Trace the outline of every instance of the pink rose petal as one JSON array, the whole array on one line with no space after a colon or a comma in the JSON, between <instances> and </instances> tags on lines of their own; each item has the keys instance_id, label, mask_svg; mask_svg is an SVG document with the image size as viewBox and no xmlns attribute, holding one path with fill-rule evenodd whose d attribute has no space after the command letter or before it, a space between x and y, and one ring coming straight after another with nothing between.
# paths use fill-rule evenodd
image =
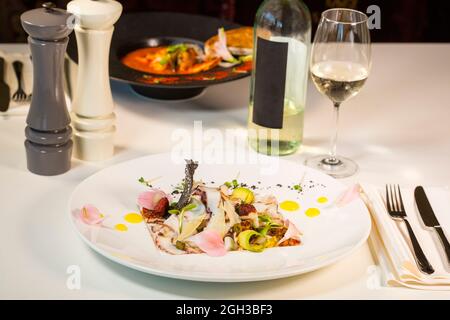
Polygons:
<instances>
[{"instance_id":1,"label":"pink rose petal","mask_svg":"<svg viewBox=\"0 0 450 320\"><path fill-rule=\"evenodd\" d=\"M361 188L359 184L355 184L355 185L349 188L340 195L335 202L335 204L339 207L345 206L346 205L359 198L360 196L360 190Z\"/></svg>"},{"instance_id":2,"label":"pink rose petal","mask_svg":"<svg viewBox=\"0 0 450 320\"><path fill-rule=\"evenodd\" d=\"M153 210L159 200L165 197L168 198L168 199L170 203L170 198L167 194L162 191L158 189L151 189L151 190L141 193L138 197L138 202L139 206L145 208L149 210Z\"/></svg>"},{"instance_id":3,"label":"pink rose petal","mask_svg":"<svg viewBox=\"0 0 450 320\"><path fill-rule=\"evenodd\" d=\"M104 217L96 207L92 205L88 204L84 206L83 206L80 213L80 219L85 223L91 225L96 225L101 223L104 219Z\"/></svg>"},{"instance_id":4,"label":"pink rose petal","mask_svg":"<svg viewBox=\"0 0 450 320\"><path fill-rule=\"evenodd\" d=\"M300 240L300 235L302 234L295 225L294 223L287 219L285 222L286 227L288 228L285 234L281 240L279 240L278 244L279 244L289 239L293 239Z\"/></svg>"},{"instance_id":5,"label":"pink rose petal","mask_svg":"<svg viewBox=\"0 0 450 320\"><path fill-rule=\"evenodd\" d=\"M208 255L214 257L224 256L228 252L225 248L224 242L222 238L216 231L210 230L205 230L193 236L190 240L195 243L198 247Z\"/></svg>"}]
</instances>

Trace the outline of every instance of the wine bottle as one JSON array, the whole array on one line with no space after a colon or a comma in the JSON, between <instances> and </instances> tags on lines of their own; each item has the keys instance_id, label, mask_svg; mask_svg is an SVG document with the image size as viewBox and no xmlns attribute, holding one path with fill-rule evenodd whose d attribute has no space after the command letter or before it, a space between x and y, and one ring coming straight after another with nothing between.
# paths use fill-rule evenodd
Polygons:
<instances>
[{"instance_id":1,"label":"wine bottle","mask_svg":"<svg viewBox=\"0 0 450 320\"><path fill-rule=\"evenodd\" d=\"M301 0L265 0L257 11L254 27L254 54L253 71L251 80L248 127L249 145L258 152L270 155L285 155L293 153L299 149L303 139L303 127L308 75L309 71L309 57L311 42L311 18L309 10Z\"/></svg>"}]
</instances>

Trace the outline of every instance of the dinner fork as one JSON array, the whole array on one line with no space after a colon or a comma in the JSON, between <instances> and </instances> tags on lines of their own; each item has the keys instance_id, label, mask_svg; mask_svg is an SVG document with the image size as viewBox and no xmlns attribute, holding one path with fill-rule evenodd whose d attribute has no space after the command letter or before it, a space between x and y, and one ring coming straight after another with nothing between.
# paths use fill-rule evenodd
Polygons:
<instances>
[{"instance_id":1,"label":"dinner fork","mask_svg":"<svg viewBox=\"0 0 450 320\"><path fill-rule=\"evenodd\" d=\"M19 61L14 61L13 63L13 67L15 72L18 84L18 88L16 92L12 95L12 100L16 102L21 102L29 100L31 98L24 91L22 87L22 77L23 63Z\"/></svg>"},{"instance_id":2,"label":"dinner fork","mask_svg":"<svg viewBox=\"0 0 450 320\"><path fill-rule=\"evenodd\" d=\"M413 247L414 255L417 264L421 271L427 274L431 274L434 273L434 269L426 257L418 241L408 220L406 212L404 206L401 194L399 185L393 186L386 185L386 205L388 212L393 219L403 221L406 225L411 242Z\"/></svg>"}]
</instances>

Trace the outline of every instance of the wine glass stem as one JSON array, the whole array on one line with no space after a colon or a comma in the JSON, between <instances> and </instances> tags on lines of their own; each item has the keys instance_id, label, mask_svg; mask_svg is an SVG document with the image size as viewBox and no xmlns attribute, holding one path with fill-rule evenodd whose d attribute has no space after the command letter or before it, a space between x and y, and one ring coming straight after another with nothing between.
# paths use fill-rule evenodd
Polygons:
<instances>
[{"instance_id":1,"label":"wine glass stem","mask_svg":"<svg viewBox=\"0 0 450 320\"><path fill-rule=\"evenodd\" d=\"M334 133L331 139L329 157L325 159L324 160L325 163L329 165L336 165L340 164L340 160L336 158L337 154L337 145L338 133L339 115L340 103L336 102L334 104L334 116L335 120Z\"/></svg>"}]
</instances>

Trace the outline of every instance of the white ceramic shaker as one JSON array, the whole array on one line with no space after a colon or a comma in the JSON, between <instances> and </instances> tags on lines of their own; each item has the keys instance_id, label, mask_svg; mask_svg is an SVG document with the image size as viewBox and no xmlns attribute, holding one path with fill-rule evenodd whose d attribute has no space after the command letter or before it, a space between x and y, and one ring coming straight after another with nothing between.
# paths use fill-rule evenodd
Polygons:
<instances>
[{"instance_id":1,"label":"white ceramic shaker","mask_svg":"<svg viewBox=\"0 0 450 320\"><path fill-rule=\"evenodd\" d=\"M115 119L114 107L109 80L109 62L110 46L115 24L122 13L122 6L119 2L112 0L73 0L67 4L67 11L76 16L75 29L78 51L78 73L77 84L72 104L72 124L74 131L74 156L79 159L89 161L101 161L112 157L114 153Z\"/></svg>"}]
</instances>

